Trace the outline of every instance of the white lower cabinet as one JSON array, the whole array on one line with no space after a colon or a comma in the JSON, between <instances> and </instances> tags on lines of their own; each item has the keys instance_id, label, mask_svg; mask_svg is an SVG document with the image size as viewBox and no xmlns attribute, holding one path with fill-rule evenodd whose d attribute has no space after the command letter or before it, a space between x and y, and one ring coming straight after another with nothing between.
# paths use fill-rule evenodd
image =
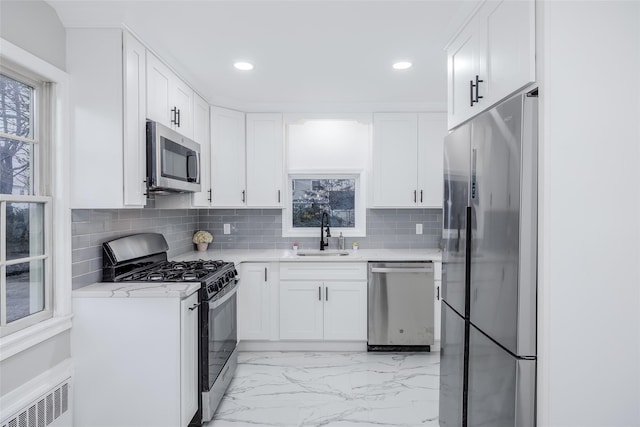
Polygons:
<instances>
[{"instance_id":1,"label":"white lower cabinet","mask_svg":"<svg viewBox=\"0 0 640 427\"><path fill-rule=\"evenodd\" d=\"M280 269L280 339L287 340L365 341L367 332L367 319L366 315L367 299L366 265L355 263L282 263Z\"/></svg>"},{"instance_id":2,"label":"white lower cabinet","mask_svg":"<svg viewBox=\"0 0 640 427\"><path fill-rule=\"evenodd\" d=\"M71 333L73 358L75 363L74 386L74 425L88 427L134 426L141 427L186 427L197 411L199 394L198 389L197 356L198 340L197 292L183 299L176 297L73 297L74 325Z\"/></svg>"},{"instance_id":3,"label":"white lower cabinet","mask_svg":"<svg viewBox=\"0 0 640 427\"><path fill-rule=\"evenodd\" d=\"M266 340L271 338L271 294L273 286L271 282L271 267L269 263L243 263L238 267L240 279L237 295L238 311L238 340Z\"/></svg>"}]
</instances>

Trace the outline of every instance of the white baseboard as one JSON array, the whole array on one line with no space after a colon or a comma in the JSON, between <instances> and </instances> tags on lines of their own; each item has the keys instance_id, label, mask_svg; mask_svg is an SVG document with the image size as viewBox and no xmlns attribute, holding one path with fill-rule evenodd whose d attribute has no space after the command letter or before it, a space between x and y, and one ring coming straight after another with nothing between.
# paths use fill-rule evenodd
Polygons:
<instances>
[{"instance_id":1,"label":"white baseboard","mask_svg":"<svg viewBox=\"0 0 640 427\"><path fill-rule=\"evenodd\" d=\"M238 344L238 351L332 351L336 352L343 351L349 352L360 351L367 351L367 345L366 341L284 341L240 341Z\"/></svg>"}]
</instances>

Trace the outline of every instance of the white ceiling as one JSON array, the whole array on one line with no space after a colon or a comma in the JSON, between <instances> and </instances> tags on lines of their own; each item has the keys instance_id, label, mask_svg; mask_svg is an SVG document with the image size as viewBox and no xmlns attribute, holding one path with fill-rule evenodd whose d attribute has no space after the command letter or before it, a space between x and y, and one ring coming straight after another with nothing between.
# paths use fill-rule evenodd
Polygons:
<instances>
[{"instance_id":1,"label":"white ceiling","mask_svg":"<svg viewBox=\"0 0 640 427\"><path fill-rule=\"evenodd\" d=\"M248 111L323 112L423 110L422 111L446 110L446 64L445 45L477 4L477 0L413 1L389 0L385 1L329 0L248 1L186 0L161 1L49 0L66 27L117 27L124 23L212 104ZM252 72L239 72L231 65L240 59L256 64ZM413 61L414 65L410 70L396 71L390 66L400 59Z\"/></svg>"}]
</instances>

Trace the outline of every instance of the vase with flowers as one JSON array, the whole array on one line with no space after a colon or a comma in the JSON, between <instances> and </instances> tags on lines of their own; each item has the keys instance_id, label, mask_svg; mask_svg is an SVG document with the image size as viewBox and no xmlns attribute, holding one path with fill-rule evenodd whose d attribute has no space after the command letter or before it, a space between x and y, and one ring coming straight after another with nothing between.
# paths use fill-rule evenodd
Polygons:
<instances>
[{"instance_id":1,"label":"vase with flowers","mask_svg":"<svg viewBox=\"0 0 640 427\"><path fill-rule=\"evenodd\" d=\"M210 232L201 230L194 233L192 241L196 244L198 251L206 251L208 247L209 243L213 242L213 237Z\"/></svg>"}]
</instances>

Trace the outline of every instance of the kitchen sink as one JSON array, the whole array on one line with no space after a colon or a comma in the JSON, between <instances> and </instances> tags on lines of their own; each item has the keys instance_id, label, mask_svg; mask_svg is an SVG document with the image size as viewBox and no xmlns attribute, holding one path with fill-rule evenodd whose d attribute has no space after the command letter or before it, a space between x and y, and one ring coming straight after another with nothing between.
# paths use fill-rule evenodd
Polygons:
<instances>
[{"instance_id":1,"label":"kitchen sink","mask_svg":"<svg viewBox=\"0 0 640 427\"><path fill-rule=\"evenodd\" d=\"M321 251L317 250L319 251L299 251L295 254L298 256L323 256L327 257L344 256L348 256L350 252L339 252Z\"/></svg>"}]
</instances>

